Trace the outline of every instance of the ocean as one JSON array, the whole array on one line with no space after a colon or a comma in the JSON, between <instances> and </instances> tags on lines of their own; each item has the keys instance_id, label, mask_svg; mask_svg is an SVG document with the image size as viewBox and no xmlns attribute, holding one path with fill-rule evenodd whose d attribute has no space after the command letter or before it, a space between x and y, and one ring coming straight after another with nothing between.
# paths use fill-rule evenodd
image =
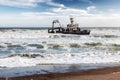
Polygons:
<instances>
[{"instance_id":1,"label":"ocean","mask_svg":"<svg viewBox=\"0 0 120 80\"><path fill-rule=\"evenodd\" d=\"M38 68L41 64L42 66L49 65L49 68L51 64L52 65L71 65L76 64L80 66L82 64L89 66L91 68L91 64L95 66L92 66L92 67L96 68L96 66L100 66L100 64L105 64L104 67L107 64L114 66L113 64L120 64L120 27L85 27L81 29L89 29L91 30L91 34L89 35L80 35L66 34L62 34L58 33L56 34L48 33L48 27L44 27L38 28L39 27L31 28L27 28L29 27L23 28L18 28L12 27L14 28L0 28L0 71L11 69L13 70L13 68L20 68L18 69L29 67L36 67ZM9 72L5 72L5 74L0 74L0 76L4 76ZM64 66L64 70L65 69L67 68ZM33 69L34 68L30 69L33 70ZM82 68L83 69L84 65Z\"/></svg>"}]
</instances>

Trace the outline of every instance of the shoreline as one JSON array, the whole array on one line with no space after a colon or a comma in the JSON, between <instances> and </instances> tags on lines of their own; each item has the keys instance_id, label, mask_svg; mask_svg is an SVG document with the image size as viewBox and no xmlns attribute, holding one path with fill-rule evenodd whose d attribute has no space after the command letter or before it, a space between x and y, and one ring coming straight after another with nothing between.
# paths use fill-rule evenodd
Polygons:
<instances>
[{"instance_id":1,"label":"shoreline","mask_svg":"<svg viewBox=\"0 0 120 80\"><path fill-rule=\"evenodd\" d=\"M18 77L8 78L7 80L102 80L100 79L105 80L119 80L120 78L119 79L120 71L120 67L105 67L107 68L98 69L94 69L83 71L84 70L76 72L61 73L56 73L46 74L36 75L26 76ZM0 80L6 80L5 78L0 78Z\"/></svg>"}]
</instances>

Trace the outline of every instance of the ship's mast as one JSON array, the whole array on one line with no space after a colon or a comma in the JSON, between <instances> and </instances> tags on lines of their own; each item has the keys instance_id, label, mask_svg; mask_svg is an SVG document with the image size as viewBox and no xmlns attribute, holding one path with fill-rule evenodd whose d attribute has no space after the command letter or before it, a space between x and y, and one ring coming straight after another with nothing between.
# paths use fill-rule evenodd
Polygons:
<instances>
[{"instance_id":1,"label":"ship's mast","mask_svg":"<svg viewBox=\"0 0 120 80\"><path fill-rule=\"evenodd\" d=\"M72 18L70 18L71 25L73 25L74 21L74 19Z\"/></svg>"}]
</instances>

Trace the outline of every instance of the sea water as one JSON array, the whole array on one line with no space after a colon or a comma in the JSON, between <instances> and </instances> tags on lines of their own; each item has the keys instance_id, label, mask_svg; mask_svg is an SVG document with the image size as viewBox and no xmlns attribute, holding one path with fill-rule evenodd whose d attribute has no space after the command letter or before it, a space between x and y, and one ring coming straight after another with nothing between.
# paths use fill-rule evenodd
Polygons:
<instances>
[{"instance_id":1,"label":"sea water","mask_svg":"<svg viewBox=\"0 0 120 80\"><path fill-rule=\"evenodd\" d=\"M87 65L92 64L96 65L97 64L119 64L120 62L120 27L102 27L98 28L94 27L96 28L86 28L88 29L92 30L91 31L90 35L80 35L66 34L62 34L58 33L56 34L48 33L47 28L2 28L0 30L0 66L1 70L11 68L15 68L19 67L19 68L23 67L27 67L43 65L59 65L63 64L64 65L83 64Z\"/></svg>"}]
</instances>

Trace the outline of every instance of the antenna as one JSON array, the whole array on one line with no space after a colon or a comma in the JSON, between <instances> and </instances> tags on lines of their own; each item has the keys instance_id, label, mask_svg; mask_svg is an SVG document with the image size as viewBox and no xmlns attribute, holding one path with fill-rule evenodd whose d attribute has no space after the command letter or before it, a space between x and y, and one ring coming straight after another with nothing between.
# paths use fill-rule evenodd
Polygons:
<instances>
[{"instance_id":1,"label":"antenna","mask_svg":"<svg viewBox=\"0 0 120 80\"><path fill-rule=\"evenodd\" d=\"M73 15L70 15L70 21L73 26L74 20Z\"/></svg>"}]
</instances>

